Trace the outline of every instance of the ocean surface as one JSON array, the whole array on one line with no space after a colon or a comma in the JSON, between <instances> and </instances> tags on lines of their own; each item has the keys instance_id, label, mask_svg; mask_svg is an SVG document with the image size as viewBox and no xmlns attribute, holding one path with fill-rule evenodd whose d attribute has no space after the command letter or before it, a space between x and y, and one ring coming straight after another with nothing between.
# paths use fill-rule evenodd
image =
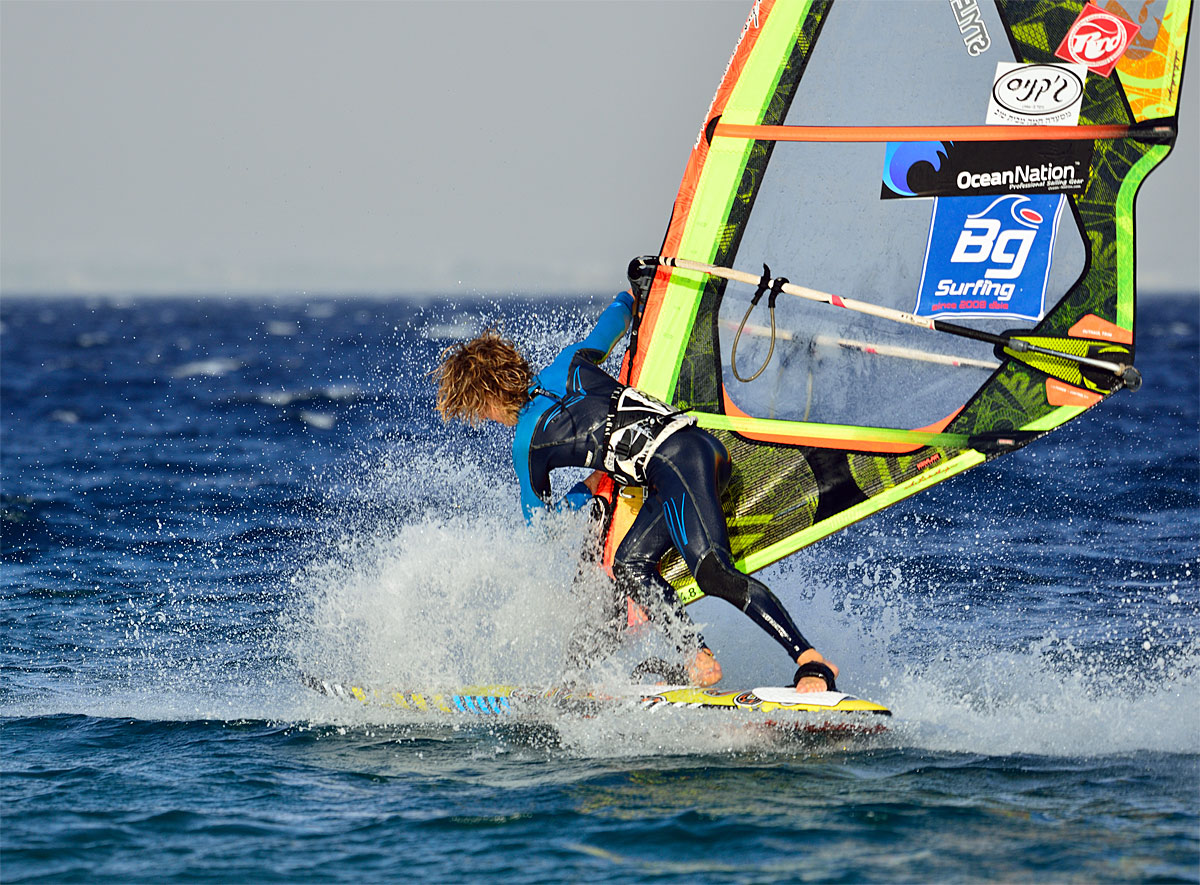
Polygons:
<instances>
[{"instance_id":1,"label":"ocean surface","mask_svg":"<svg viewBox=\"0 0 1200 885\"><path fill-rule=\"evenodd\" d=\"M812 640L842 667L842 686L894 709L889 731L876 736L803 736L743 728L718 713L614 709L591 718L553 714L535 723L406 714L330 698L303 687L301 670L337 679L552 684L582 603L569 592L586 526L566 515L529 530L520 516L506 428L443 427L427 374L443 347L494 324L541 361L584 332L606 300L194 299L5 299L0 306L0 465L2 472L0 619L0 881L23 882L1063 882L1200 882L1200 300L1145 297L1136 334L1143 384L1012 456L987 464L855 526L762 573ZM692 607L734 687L783 684L791 672L775 645L724 602L704 600Z\"/></svg>"}]
</instances>

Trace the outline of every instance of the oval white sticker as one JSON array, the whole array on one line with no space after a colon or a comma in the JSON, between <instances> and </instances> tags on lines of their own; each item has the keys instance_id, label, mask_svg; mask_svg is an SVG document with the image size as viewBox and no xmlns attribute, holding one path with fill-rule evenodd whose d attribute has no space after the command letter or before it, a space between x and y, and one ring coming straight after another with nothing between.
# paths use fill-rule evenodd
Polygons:
<instances>
[{"instance_id":1,"label":"oval white sticker","mask_svg":"<svg viewBox=\"0 0 1200 885\"><path fill-rule=\"evenodd\" d=\"M1078 102L1083 94L1084 80L1068 66L1048 64L1030 64L1013 69L998 77L993 87L992 97L999 106L1013 113L1031 116L1050 115L1060 113Z\"/></svg>"}]
</instances>

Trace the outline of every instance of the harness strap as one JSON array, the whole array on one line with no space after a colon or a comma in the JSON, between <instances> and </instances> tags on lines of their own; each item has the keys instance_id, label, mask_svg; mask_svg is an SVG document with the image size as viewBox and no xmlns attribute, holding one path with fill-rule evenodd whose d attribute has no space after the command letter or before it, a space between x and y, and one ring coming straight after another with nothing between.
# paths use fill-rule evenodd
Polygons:
<instances>
[{"instance_id":1,"label":"harness strap","mask_svg":"<svg viewBox=\"0 0 1200 885\"><path fill-rule=\"evenodd\" d=\"M559 395L540 386L534 386L527 389L527 394L530 400L539 395L548 397L562 404L564 401Z\"/></svg>"},{"instance_id":2,"label":"harness strap","mask_svg":"<svg viewBox=\"0 0 1200 885\"><path fill-rule=\"evenodd\" d=\"M695 423L695 418L631 387L621 387L612 392L605 422L602 458L604 470L612 475L621 485L645 485L647 465L663 441L679 429ZM622 414L641 410L642 415L622 422ZM622 403L629 394L642 399L631 406Z\"/></svg>"}]
</instances>

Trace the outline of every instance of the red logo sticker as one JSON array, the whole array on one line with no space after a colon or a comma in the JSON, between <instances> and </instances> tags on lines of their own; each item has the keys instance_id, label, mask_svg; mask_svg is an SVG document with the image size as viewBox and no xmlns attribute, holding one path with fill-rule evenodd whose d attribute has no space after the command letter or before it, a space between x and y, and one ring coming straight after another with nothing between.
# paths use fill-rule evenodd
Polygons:
<instances>
[{"instance_id":1,"label":"red logo sticker","mask_svg":"<svg viewBox=\"0 0 1200 885\"><path fill-rule=\"evenodd\" d=\"M1139 30L1140 26L1108 12L1089 2L1072 25L1055 53L1057 57L1076 63L1085 65L1093 72L1101 76L1109 76Z\"/></svg>"}]
</instances>

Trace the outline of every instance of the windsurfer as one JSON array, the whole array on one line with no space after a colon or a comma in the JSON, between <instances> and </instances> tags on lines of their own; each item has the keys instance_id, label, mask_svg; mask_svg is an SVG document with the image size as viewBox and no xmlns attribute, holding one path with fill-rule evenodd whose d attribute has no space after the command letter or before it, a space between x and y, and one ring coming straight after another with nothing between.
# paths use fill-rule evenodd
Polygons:
<instances>
[{"instance_id":1,"label":"windsurfer","mask_svg":"<svg viewBox=\"0 0 1200 885\"><path fill-rule=\"evenodd\" d=\"M641 485L647 490L642 507L614 556L613 573L623 615L626 596L675 637L688 659L688 679L704 687L721 679L720 666L656 565L672 544L680 552L703 593L734 603L787 650L799 667L793 679L799 692L833 690L838 669L804 638L776 596L765 585L734 567L720 496L730 478L731 462L724 445L683 413L621 384L598 367L628 329L635 303L632 293L623 292L603 311L593 331L582 341L566 348L536 376L515 346L492 331L447 349L433 374L438 384L437 408L445 421L458 418L473 424L489 419L517 429L512 452L526 518L551 504L549 472L562 467L595 467L596 471L569 491L562 502L577 509L592 500L603 473L623 485Z\"/></svg>"}]
</instances>

